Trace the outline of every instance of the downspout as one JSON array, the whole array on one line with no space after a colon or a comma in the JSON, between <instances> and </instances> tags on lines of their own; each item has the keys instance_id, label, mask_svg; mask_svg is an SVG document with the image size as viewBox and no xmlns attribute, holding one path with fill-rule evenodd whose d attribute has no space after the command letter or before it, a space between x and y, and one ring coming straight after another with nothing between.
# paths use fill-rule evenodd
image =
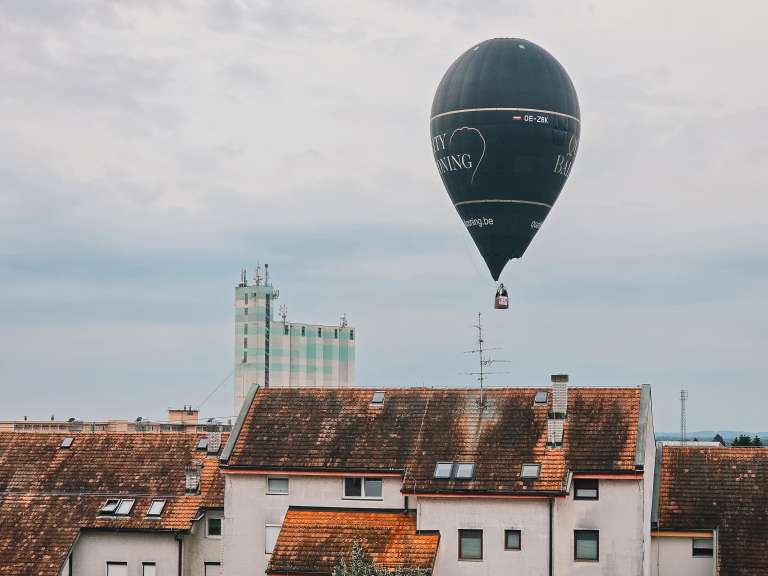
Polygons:
<instances>
[{"instance_id":1,"label":"downspout","mask_svg":"<svg viewBox=\"0 0 768 576\"><path fill-rule=\"evenodd\" d=\"M177 533L175 536L178 542L178 576L183 576L182 572L183 558L183 540L181 534Z\"/></svg>"},{"instance_id":2,"label":"downspout","mask_svg":"<svg viewBox=\"0 0 768 576\"><path fill-rule=\"evenodd\" d=\"M554 550L553 535L553 505L554 501L553 497L549 497L548 501L549 503L549 576L554 576L554 569L553 554Z\"/></svg>"}]
</instances>

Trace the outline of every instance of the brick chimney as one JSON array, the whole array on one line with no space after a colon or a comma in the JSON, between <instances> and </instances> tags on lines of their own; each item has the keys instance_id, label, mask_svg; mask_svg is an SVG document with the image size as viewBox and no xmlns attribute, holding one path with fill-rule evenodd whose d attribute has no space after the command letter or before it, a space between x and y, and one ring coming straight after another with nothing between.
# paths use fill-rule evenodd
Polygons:
<instances>
[{"instance_id":1,"label":"brick chimney","mask_svg":"<svg viewBox=\"0 0 768 576\"><path fill-rule=\"evenodd\" d=\"M564 426L567 415L567 395L568 375L559 374L551 376L552 388L552 406L547 423L547 446L551 448L558 448L562 447L564 434Z\"/></svg>"}]
</instances>

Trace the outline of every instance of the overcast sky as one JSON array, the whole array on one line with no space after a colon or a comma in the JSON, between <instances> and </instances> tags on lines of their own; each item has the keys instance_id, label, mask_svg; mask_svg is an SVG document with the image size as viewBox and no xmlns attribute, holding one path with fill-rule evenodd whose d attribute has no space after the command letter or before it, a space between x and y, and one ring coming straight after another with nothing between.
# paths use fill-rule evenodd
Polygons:
<instances>
[{"instance_id":1,"label":"overcast sky","mask_svg":"<svg viewBox=\"0 0 768 576\"><path fill-rule=\"evenodd\" d=\"M653 385L656 430L678 429L680 387L689 389L689 428L768 429L763 401L768 347L768 120L768 5L764 2L471 1L467 0L302 1L137 2L0 0L0 417L163 418L167 407L200 403L230 373L233 363L233 292L241 267L267 261L292 321L334 323L344 311L357 329L358 383L367 386L469 386L474 315L481 310L497 357L511 360L494 385L546 385L552 372L568 372L574 385ZM431 156L428 123L433 92L450 62L476 42L496 36L523 37L544 46L568 69L581 100L582 130L579 157L558 203L523 260L509 263L502 278L511 292L508 312L492 311L493 283L443 189ZM232 401L231 379L201 407L204 416L230 416Z\"/></svg>"}]
</instances>

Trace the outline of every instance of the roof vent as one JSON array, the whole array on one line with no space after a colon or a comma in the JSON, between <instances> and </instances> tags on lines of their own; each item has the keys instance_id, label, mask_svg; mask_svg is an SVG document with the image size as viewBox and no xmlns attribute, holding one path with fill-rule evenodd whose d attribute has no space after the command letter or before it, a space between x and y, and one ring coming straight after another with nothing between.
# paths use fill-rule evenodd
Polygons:
<instances>
[{"instance_id":1,"label":"roof vent","mask_svg":"<svg viewBox=\"0 0 768 576\"><path fill-rule=\"evenodd\" d=\"M373 394L371 401L371 404L376 405L382 405L384 401L385 396L385 392L383 391L375 391Z\"/></svg>"},{"instance_id":2,"label":"roof vent","mask_svg":"<svg viewBox=\"0 0 768 576\"><path fill-rule=\"evenodd\" d=\"M66 437L64 438L63 438L59 446L59 448L63 449L67 449L71 447L74 441L74 437Z\"/></svg>"},{"instance_id":3,"label":"roof vent","mask_svg":"<svg viewBox=\"0 0 768 576\"><path fill-rule=\"evenodd\" d=\"M200 462L195 462L185 467L185 490L187 494L199 494L200 483L201 467Z\"/></svg>"},{"instance_id":4,"label":"roof vent","mask_svg":"<svg viewBox=\"0 0 768 576\"><path fill-rule=\"evenodd\" d=\"M221 447L221 432L215 431L210 431L207 435L207 455L217 455Z\"/></svg>"}]
</instances>

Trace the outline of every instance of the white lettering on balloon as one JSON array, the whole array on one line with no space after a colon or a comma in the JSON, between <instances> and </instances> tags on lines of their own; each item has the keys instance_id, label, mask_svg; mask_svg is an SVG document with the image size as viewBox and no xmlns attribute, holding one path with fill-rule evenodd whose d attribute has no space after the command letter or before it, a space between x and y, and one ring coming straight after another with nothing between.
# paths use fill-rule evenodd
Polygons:
<instances>
[{"instance_id":1,"label":"white lettering on balloon","mask_svg":"<svg viewBox=\"0 0 768 576\"><path fill-rule=\"evenodd\" d=\"M566 155L558 154L555 164L553 172L562 176L567 177L569 176L576 153L578 149L579 141L577 137L572 135L568 145L568 151Z\"/></svg>"},{"instance_id":2,"label":"white lettering on balloon","mask_svg":"<svg viewBox=\"0 0 768 576\"><path fill-rule=\"evenodd\" d=\"M476 174L485 154L486 146L485 140L481 132L477 128L464 126L453 130L449 138L447 132L436 135L432 137L432 146L438 170L441 175L452 172L474 169L472 173L471 181L473 182ZM477 156L477 162L474 161L472 153L451 150L451 145L456 135L465 131L475 133L479 136L482 147Z\"/></svg>"}]
</instances>

